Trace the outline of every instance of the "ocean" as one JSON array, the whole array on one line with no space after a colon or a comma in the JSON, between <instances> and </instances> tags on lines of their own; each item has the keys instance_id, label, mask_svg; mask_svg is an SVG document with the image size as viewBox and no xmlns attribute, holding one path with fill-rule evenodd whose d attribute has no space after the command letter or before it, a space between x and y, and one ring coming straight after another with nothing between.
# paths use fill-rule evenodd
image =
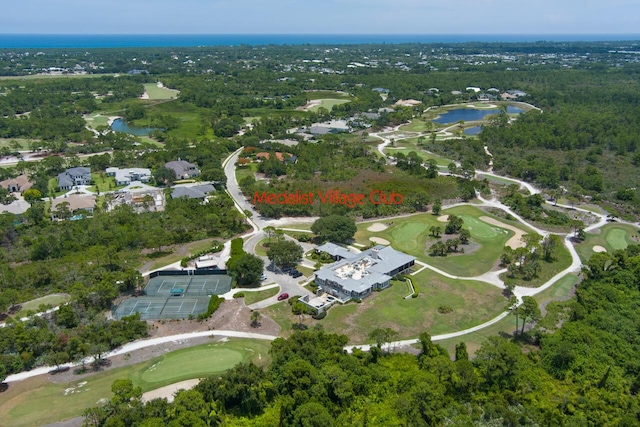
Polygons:
<instances>
[{"instance_id":1,"label":"ocean","mask_svg":"<svg viewBox=\"0 0 640 427\"><path fill-rule=\"evenodd\" d=\"M588 41L623 41L640 40L640 34L627 34L607 35L603 34L521 35L491 34L474 35L426 34L422 35L396 34L237 34L147 35L78 35L12 34L0 34L0 49L31 48L112 48L135 47L187 47L210 46L261 45L284 45L325 44L329 45L366 44L437 43L491 42L501 42L505 43L546 41L557 42Z\"/></svg>"}]
</instances>

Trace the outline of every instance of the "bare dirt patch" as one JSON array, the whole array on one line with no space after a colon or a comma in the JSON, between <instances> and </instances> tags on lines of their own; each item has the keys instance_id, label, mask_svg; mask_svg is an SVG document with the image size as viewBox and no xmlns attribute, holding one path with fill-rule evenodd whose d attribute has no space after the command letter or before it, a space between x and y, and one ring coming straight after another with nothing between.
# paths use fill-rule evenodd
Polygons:
<instances>
[{"instance_id":1,"label":"bare dirt patch","mask_svg":"<svg viewBox=\"0 0 640 427\"><path fill-rule=\"evenodd\" d=\"M449 215L443 215L441 216L440 216L436 219L440 222L448 222L449 218Z\"/></svg>"},{"instance_id":2,"label":"bare dirt patch","mask_svg":"<svg viewBox=\"0 0 640 427\"><path fill-rule=\"evenodd\" d=\"M505 246L508 246L514 249L525 246L525 243L521 239L522 235L527 234L522 230L518 228L489 217L483 216L478 219L492 225L493 225L513 231L516 234L508 240L505 244Z\"/></svg>"},{"instance_id":3,"label":"bare dirt patch","mask_svg":"<svg viewBox=\"0 0 640 427\"><path fill-rule=\"evenodd\" d=\"M295 109L298 110L307 111L315 106L321 105L322 104L322 100L318 99L319 100L313 100L309 101L306 105L298 107Z\"/></svg>"},{"instance_id":4,"label":"bare dirt patch","mask_svg":"<svg viewBox=\"0 0 640 427\"><path fill-rule=\"evenodd\" d=\"M368 231L373 232L378 232L386 230L388 227L387 225L382 223L376 222L367 228Z\"/></svg>"},{"instance_id":5,"label":"bare dirt patch","mask_svg":"<svg viewBox=\"0 0 640 427\"><path fill-rule=\"evenodd\" d=\"M378 237L370 237L369 240L375 243L381 244L384 245L390 245L390 243L388 240Z\"/></svg>"}]
</instances>

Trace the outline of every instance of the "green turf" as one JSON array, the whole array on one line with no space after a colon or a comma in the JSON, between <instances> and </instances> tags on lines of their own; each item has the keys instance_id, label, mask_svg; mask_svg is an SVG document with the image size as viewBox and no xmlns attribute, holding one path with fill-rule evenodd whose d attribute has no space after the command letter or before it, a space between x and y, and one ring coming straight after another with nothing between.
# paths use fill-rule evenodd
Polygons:
<instances>
[{"instance_id":1,"label":"green turf","mask_svg":"<svg viewBox=\"0 0 640 427\"><path fill-rule=\"evenodd\" d=\"M264 341L232 338L227 343L212 343L171 352L148 361L125 367L109 370L64 384L51 383L39 377L12 384L6 392L0 393L0 426L15 427L42 425L80 416L86 408L99 405L101 399L110 399L112 395L110 388L114 380L125 378L130 379L145 392L176 382L218 373L233 366L239 362L254 362L264 367L269 361L269 341Z\"/></svg>"},{"instance_id":2,"label":"green turf","mask_svg":"<svg viewBox=\"0 0 640 427\"><path fill-rule=\"evenodd\" d=\"M640 244L640 234L637 227L626 224L612 223L604 226L599 229L599 234L587 233L587 239L575 247L583 262L586 262L594 254L593 247L597 245L604 247L610 253L618 249L626 248L630 244Z\"/></svg>"},{"instance_id":3,"label":"green turf","mask_svg":"<svg viewBox=\"0 0 640 427\"><path fill-rule=\"evenodd\" d=\"M332 110L333 106L338 105L345 103L350 102L350 100L340 99L322 99L320 105L316 105L310 108L309 107L309 111L314 112L318 112L318 110L322 107L330 111Z\"/></svg>"},{"instance_id":4,"label":"green turf","mask_svg":"<svg viewBox=\"0 0 640 427\"><path fill-rule=\"evenodd\" d=\"M471 232L472 236L482 239L493 239L497 237L501 234L505 235L509 234L508 230L491 225L474 217L467 215L460 215L464 222L464 228L466 228Z\"/></svg>"},{"instance_id":5,"label":"green turf","mask_svg":"<svg viewBox=\"0 0 640 427\"><path fill-rule=\"evenodd\" d=\"M305 96L308 100L325 99L351 99L350 95L347 93L332 91L326 91L321 90L315 91L305 92Z\"/></svg>"},{"instance_id":6,"label":"green turf","mask_svg":"<svg viewBox=\"0 0 640 427\"><path fill-rule=\"evenodd\" d=\"M513 333L515 329L515 317L511 315L490 326L479 331L474 332L458 337L443 340L433 341L447 349L452 357L455 353L455 347L458 343L463 342L466 344L467 350L470 356L473 356L476 352L481 347L482 343L486 341L488 337L493 336L507 334L509 335Z\"/></svg>"},{"instance_id":7,"label":"green turf","mask_svg":"<svg viewBox=\"0 0 640 427\"><path fill-rule=\"evenodd\" d=\"M541 286L558 273L567 268L571 265L572 259L571 255L564 244L558 248L556 252L555 259L553 262L540 261L540 270L537 277L529 281L508 279L507 273L500 274L500 278L505 281L512 281L515 285L534 288Z\"/></svg>"},{"instance_id":8,"label":"green turf","mask_svg":"<svg viewBox=\"0 0 640 427\"><path fill-rule=\"evenodd\" d=\"M19 150L25 151L30 149L30 144L33 142L40 142L40 140L20 138L0 138L0 147L8 147L13 149L15 144Z\"/></svg>"},{"instance_id":9,"label":"green turf","mask_svg":"<svg viewBox=\"0 0 640 427\"><path fill-rule=\"evenodd\" d=\"M425 132L430 130L434 127L430 122L420 119L413 119L410 123L403 125L399 128L400 131L421 132Z\"/></svg>"},{"instance_id":10,"label":"green turf","mask_svg":"<svg viewBox=\"0 0 640 427\"><path fill-rule=\"evenodd\" d=\"M207 346L195 348L188 351L177 351L169 354L140 373L140 378L143 382L151 384L173 382L178 374L183 377L195 378L227 370L239 363L243 360L243 354L238 351L222 348L215 348L214 343Z\"/></svg>"},{"instance_id":11,"label":"green turf","mask_svg":"<svg viewBox=\"0 0 640 427\"><path fill-rule=\"evenodd\" d=\"M118 186L115 183L115 178L111 176L107 176L103 173L91 173L91 178L95 183L95 185L88 187L88 191L97 192L103 193L109 191L115 191L125 187L124 185Z\"/></svg>"},{"instance_id":12,"label":"green turf","mask_svg":"<svg viewBox=\"0 0 640 427\"><path fill-rule=\"evenodd\" d=\"M90 116L85 118L87 125L95 129L100 126L108 127L108 117L100 114L95 114L97 115Z\"/></svg>"},{"instance_id":13,"label":"green turf","mask_svg":"<svg viewBox=\"0 0 640 427\"><path fill-rule=\"evenodd\" d=\"M42 305L49 305L53 307L57 306L70 300L70 296L67 294L53 294L38 298L22 303L21 302L22 308L14 317L19 318L26 316L26 311L39 311L39 307Z\"/></svg>"},{"instance_id":14,"label":"green turf","mask_svg":"<svg viewBox=\"0 0 640 427\"><path fill-rule=\"evenodd\" d=\"M565 276L556 282L546 290L535 295L535 298L538 303L541 303L547 300L561 300L566 298L569 294L574 285L578 282L578 278L575 274L570 274Z\"/></svg>"},{"instance_id":15,"label":"green turf","mask_svg":"<svg viewBox=\"0 0 640 427\"><path fill-rule=\"evenodd\" d=\"M280 292L280 288L278 287L268 289L259 291L250 292L242 291L245 294L244 301L246 305L250 305L274 296Z\"/></svg>"},{"instance_id":16,"label":"green turf","mask_svg":"<svg viewBox=\"0 0 640 427\"><path fill-rule=\"evenodd\" d=\"M145 90L148 94L150 100L162 100L175 99L179 92L178 90L170 89L162 87L158 87L156 83L145 83L144 86Z\"/></svg>"}]
</instances>

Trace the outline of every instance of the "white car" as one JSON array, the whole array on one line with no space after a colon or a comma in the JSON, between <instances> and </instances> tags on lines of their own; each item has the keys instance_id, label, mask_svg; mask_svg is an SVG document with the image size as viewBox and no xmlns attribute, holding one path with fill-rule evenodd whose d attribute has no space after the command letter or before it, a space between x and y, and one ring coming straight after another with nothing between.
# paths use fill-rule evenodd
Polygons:
<instances>
[{"instance_id":1,"label":"white car","mask_svg":"<svg viewBox=\"0 0 640 427\"><path fill-rule=\"evenodd\" d=\"M264 274L263 273L260 279L260 281L263 281L267 279L267 276Z\"/></svg>"}]
</instances>

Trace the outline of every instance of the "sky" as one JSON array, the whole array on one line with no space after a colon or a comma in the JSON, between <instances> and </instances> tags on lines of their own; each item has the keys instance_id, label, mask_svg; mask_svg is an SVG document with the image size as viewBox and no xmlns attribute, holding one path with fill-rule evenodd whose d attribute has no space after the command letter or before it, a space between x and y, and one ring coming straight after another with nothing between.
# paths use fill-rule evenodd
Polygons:
<instances>
[{"instance_id":1,"label":"sky","mask_svg":"<svg viewBox=\"0 0 640 427\"><path fill-rule=\"evenodd\" d=\"M9 34L636 34L640 32L640 0L349 0L110 0L106 1L82 0L6 0L0 13L0 33Z\"/></svg>"}]
</instances>

